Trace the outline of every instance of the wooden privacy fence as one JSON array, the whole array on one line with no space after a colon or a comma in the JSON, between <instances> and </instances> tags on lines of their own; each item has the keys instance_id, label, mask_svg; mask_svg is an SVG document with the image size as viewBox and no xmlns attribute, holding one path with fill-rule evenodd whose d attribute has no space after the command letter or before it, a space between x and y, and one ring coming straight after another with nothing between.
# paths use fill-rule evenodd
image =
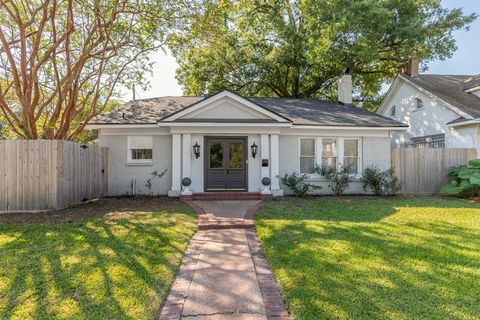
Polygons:
<instances>
[{"instance_id":1,"label":"wooden privacy fence","mask_svg":"<svg viewBox=\"0 0 480 320\"><path fill-rule=\"evenodd\" d=\"M98 198L107 195L107 177L108 157L107 148L92 146L83 146L78 143L59 140L0 140L0 212L31 211L36 211L65 208L70 205L79 203L88 199Z\"/></svg>"},{"instance_id":2,"label":"wooden privacy fence","mask_svg":"<svg viewBox=\"0 0 480 320\"><path fill-rule=\"evenodd\" d=\"M443 186L448 182L447 177L448 169L453 166L465 164L470 160L476 158L476 149L453 149L431 148L394 148L392 151L392 167L402 186L400 193L430 193L428 194L438 193Z\"/></svg>"}]
</instances>

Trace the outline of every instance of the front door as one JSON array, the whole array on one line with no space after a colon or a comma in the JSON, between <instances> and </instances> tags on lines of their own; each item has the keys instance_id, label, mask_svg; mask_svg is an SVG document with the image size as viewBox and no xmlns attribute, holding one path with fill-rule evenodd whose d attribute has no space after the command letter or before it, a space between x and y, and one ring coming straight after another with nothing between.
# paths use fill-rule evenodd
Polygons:
<instances>
[{"instance_id":1,"label":"front door","mask_svg":"<svg viewBox=\"0 0 480 320\"><path fill-rule=\"evenodd\" d=\"M205 173L206 177L205 182L205 187L206 191L246 191L246 163L247 156L246 149L246 138L222 138L206 137Z\"/></svg>"}]
</instances>

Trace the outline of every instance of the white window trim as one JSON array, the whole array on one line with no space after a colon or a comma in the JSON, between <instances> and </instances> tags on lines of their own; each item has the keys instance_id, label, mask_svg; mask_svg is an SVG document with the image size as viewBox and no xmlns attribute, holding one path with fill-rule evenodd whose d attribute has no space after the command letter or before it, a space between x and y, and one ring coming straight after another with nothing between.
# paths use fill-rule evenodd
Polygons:
<instances>
[{"instance_id":1,"label":"white window trim","mask_svg":"<svg viewBox=\"0 0 480 320\"><path fill-rule=\"evenodd\" d=\"M338 161L343 165L344 159L344 141L347 140L356 140L357 142L358 149L357 164L357 173L352 176L357 179L361 177L363 171L363 167L362 162L363 164L362 158L363 160L363 153L362 148L363 142L362 138L358 137L348 138L350 137L346 137L344 138L340 138L342 142L338 144L340 145L341 144L340 152L339 153L339 158L341 152L341 160Z\"/></svg>"},{"instance_id":2,"label":"white window trim","mask_svg":"<svg viewBox=\"0 0 480 320\"><path fill-rule=\"evenodd\" d=\"M343 166L344 158L344 140L357 140L358 146L357 174L353 174L352 177L354 180L358 180L361 176L363 171L363 137L328 137L306 136L302 136L298 138L298 149L297 166L299 174L303 174L300 169L301 143L302 139L315 139L315 165L321 168L322 164L323 138L328 139L336 139L336 156L337 158L336 167L339 168ZM310 174L306 174L309 179L319 181L327 181L322 175L315 173Z\"/></svg>"},{"instance_id":3,"label":"white window trim","mask_svg":"<svg viewBox=\"0 0 480 320\"><path fill-rule=\"evenodd\" d=\"M301 171L300 158L302 157L301 152L301 140L314 140L314 156L313 154L314 162L314 166L318 165L317 164L317 149L318 151L317 144L317 138L315 137L299 137L298 144L298 170L299 174L305 174L309 176L309 177L313 175L313 176L317 176L317 174L315 173L310 173L312 174L306 173L302 173Z\"/></svg>"},{"instance_id":4,"label":"white window trim","mask_svg":"<svg viewBox=\"0 0 480 320\"><path fill-rule=\"evenodd\" d=\"M153 165L153 137L151 136L127 136L127 160L126 162L127 166L149 166ZM130 139L134 137L147 137L151 139L152 141L152 147L151 145L152 153L152 159L132 159L132 155L131 150L134 148L131 148L131 144ZM151 149L146 147L144 148L138 148L141 149Z\"/></svg>"}]
</instances>

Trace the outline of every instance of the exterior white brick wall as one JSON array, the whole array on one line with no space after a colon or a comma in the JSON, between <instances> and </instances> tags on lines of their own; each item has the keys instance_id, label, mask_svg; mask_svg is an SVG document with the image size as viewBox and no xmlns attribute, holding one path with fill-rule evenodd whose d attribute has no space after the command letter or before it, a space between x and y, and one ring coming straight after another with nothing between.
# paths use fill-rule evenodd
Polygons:
<instances>
[{"instance_id":1,"label":"exterior white brick wall","mask_svg":"<svg viewBox=\"0 0 480 320\"><path fill-rule=\"evenodd\" d=\"M110 196L132 195L132 182L136 180L136 194L166 195L171 185L171 136L165 135L153 135L153 160L152 165L131 165L127 164L127 154L128 150L127 141L127 135L102 135L100 139L100 145L108 147L109 153L108 191ZM151 192L145 185L154 170L163 171L165 168L169 171L160 179L152 179L152 187Z\"/></svg>"}]
</instances>

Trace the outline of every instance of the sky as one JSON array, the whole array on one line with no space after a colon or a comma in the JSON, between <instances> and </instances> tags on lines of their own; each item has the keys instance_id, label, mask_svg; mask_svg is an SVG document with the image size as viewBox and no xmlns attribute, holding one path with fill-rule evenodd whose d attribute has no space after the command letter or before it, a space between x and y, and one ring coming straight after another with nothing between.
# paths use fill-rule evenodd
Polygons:
<instances>
[{"instance_id":1,"label":"sky","mask_svg":"<svg viewBox=\"0 0 480 320\"><path fill-rule=\"evenodd\" d=\"M453 33L458 48L451 58L444 61L432 61L428 66L426 73L437 74L480 74L480 17L470 27L470 31L460 30ZM182 89L175 78L175 70L179 67L175 60L170 54L159 51L152 54L151 59L155 62L152 71L152 76L148 78L150 86L146 91L136 87L136 98L140 99L164 96L177 96L182 95ZM443 0L442 5L448 8L463 8L465 13L469 13L476 12L480 14L480 0ZM125 92L123 100L132 100L132 92Z\"/></svg>"}]
</instances>

